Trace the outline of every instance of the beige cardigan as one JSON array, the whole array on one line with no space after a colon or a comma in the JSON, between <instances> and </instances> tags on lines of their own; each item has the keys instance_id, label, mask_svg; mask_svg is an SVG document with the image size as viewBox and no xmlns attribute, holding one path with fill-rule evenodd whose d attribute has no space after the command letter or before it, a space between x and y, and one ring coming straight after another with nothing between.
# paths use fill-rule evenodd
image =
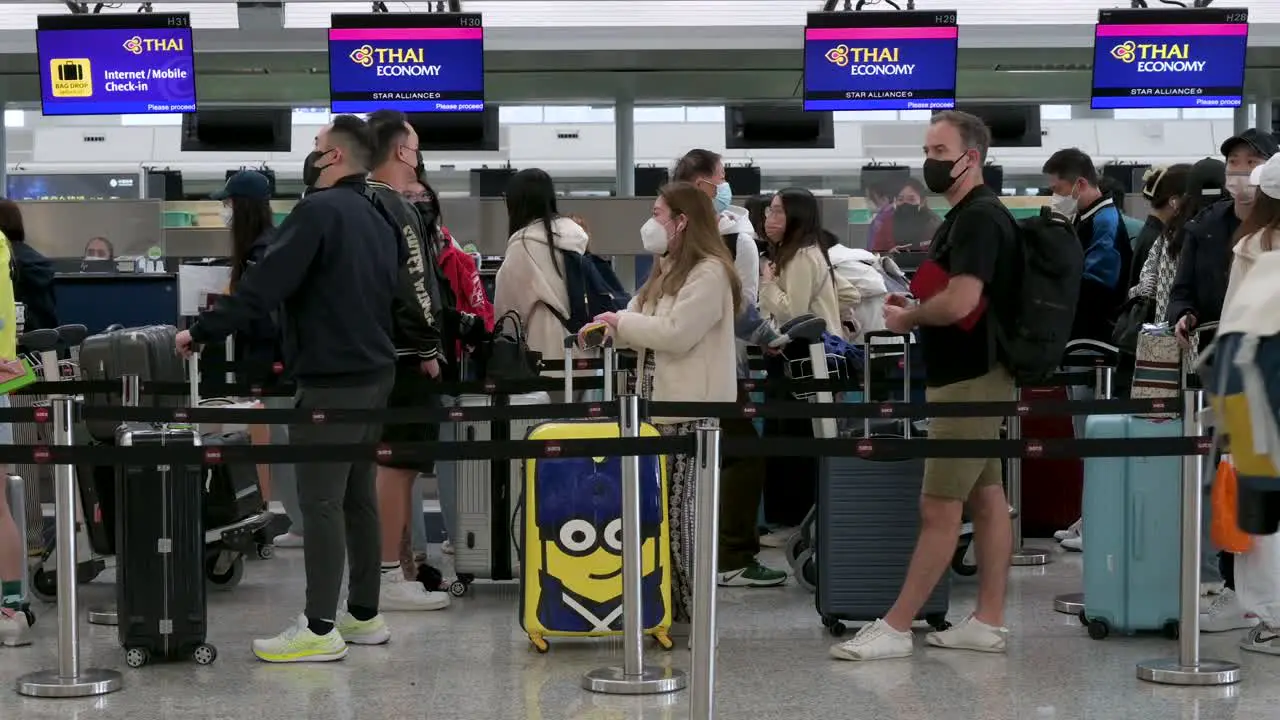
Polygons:
<instances>
[{"instance_id":1,"label":"beige cardigan","mask_svg":"<svg viewBox=\"0 0 1280 720\"><path fill-rule=\"evenodd\" d=\"M714 260L704 260L693 268L679 292L675 296L665 295L638 308L638 297L633 299L627 311L619 314L615 339L618 344L639 350L638 367L643 369L647 353L654 352L655 370L651 401L732 402L737 398L737 376L733 300L728 271L723 264ZM659 424L685 421L690 418L653 418Z\"/></svg>"},{"instance_id":2,"label":"beige cardigan","mask_svg":"<svg viewBox=\"0 0 1280 720\"><path fill-rule=\"evenodd\" d=\"M551 308L567 318L568 312L567 292L563 275L563 258L556 257L556 265L552 265L551 250L541 223L533 223L510 237L504 259L497 274L494 302L495 318L509 311L515 310L522 319L529 348L542 354L547 362L562 360L564 356L564 339L569 334ZM587 234L576 224L567 218L557 217L552 224L555 247L579 254L585 252L588 242Z\"/></svg>"},{"instance_id":3,"label":"beige cardigan","mask_svg":"<svg viewBox=\"0 0 1280 720\"><path fill-rule=\"evenodd\" d=\"M1228 284L1223 307L1228 307L1241 282L1251 269L1260 255L1266 251L1263 242L1265 230L1260 230L1241 239L1233 249L1234 256L1230 271ZM1280 250L1280 237L1271 237L1273 248Z\"/></svg>"},{"instance_id":4,"label":"beige cardigan","mask_svg":"<svg viewBox=\"0 0 1280 720\"><path fill-rule=\"evenodd\" d=\"M762 281L759 292L759 306L779 327L792 319L808 313L825 319L829 333L842 334L841 307L855 308L861 298L853 285L830 268L819 247L812 245L800 250L772 281Z\"/></svg>"}]
</instances>

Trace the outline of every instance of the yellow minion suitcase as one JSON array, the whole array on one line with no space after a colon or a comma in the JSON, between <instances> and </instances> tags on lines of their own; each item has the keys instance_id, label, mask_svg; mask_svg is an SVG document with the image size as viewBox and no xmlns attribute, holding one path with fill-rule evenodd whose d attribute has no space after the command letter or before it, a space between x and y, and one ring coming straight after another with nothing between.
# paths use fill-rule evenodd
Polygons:
<instances>
[{"instance_id":1,"label":"yellow minion suitcase","mask_svg":"<svg viewBox=\"0 0 1280 720\"><path fill-rule=\"evenodd\" d=\"M524 466L521 560L521 624L538 652L548 651L548 637L601 637L621 634L623 624L622 539L622 463L619 457L527 459ZM642 457L640 461L643 627L663 648L670 649L671 581L666 457ZM531 429L526 439L544 441L617 438L621 435L617 422L548 422ZM656 437L660 433L650 424L641 425L641 436Z\"/></svg>"}]
</instances>

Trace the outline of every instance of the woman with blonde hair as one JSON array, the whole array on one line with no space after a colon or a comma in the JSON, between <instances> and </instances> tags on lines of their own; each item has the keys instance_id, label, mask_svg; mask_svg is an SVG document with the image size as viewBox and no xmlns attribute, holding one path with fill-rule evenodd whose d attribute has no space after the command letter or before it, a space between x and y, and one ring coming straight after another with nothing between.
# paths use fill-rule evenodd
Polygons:
<instances>
[{"instance_id":1,"label":"woman with blonde hair","mask_svg":"<svg viewBox=\"0 0 1280 720\"><path fill-rule=\"evenodd\" d=\"M657 256L650 275L624 312L602 314L595 319L609 325L617 345L639 350L637 392L652 401L730 402L737 398L735 320L741 309L742 291L731 256L718 229L717 215L709 197L692 184L680 182L663 187L640 234L644 249ZM693 564L695 459L679 454L668 459L669 520L673 561L672 615L676 622L688 622L692 610L691 578ZM701 420L693 418L653 418L663 435L690 435Z\"/></svg>"}]
</instances>

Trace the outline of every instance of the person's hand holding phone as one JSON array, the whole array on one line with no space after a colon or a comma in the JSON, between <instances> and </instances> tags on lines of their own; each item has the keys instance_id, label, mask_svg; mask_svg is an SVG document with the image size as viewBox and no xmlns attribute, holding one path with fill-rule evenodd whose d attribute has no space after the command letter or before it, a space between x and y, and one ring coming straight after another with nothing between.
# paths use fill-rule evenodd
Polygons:
<instances>
[{"instance_id":1,"label":"person's hand holding phone","mask_svg":"<svg viewBox=\"0 0 1280 720\"><path fill-rule=\"evenodd\" d=\"M604 345L611 332L612 328L616 326L616 318L613 325L598 320L585 325L578 331L578 344L580 348L585 349L595 348ZM602 315L614 315L611 313L606 313Z\"/></svg>"},{"instance_id":2,"label":"person's hand holding phone","mask_svg":"<svg viewBox=\"0 0 1280 720\"><path fill-rule=\"evenodd\" d=\"M1192 345L1192 340L1191 336L1198 323L1194 314L1186 313L1177 322L1174 329L1174 335L1179 345L1184 349L1190 349Z\"/></svg>"}]
</instances>

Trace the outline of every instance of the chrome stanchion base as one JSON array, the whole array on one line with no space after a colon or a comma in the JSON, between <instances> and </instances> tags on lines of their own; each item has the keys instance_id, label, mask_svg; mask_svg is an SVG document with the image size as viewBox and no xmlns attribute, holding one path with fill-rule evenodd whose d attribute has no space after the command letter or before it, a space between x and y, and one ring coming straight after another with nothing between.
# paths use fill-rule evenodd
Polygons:
<instances>
[{"instance_id":1,"label":"chrome stanchion base","mask_svg":"<svg viewBox=\"0 0 1280 720\"><path fill-rule=\"evenodd\" d=\"M1137 676L1139 680L1165 685L1188 686L1214 686L1234 684L1240 682L1241 678L1240 666L1235 663L1223 661L1202 659L1197 667L1183 667L1177 658L1145 661L1137 665Z\"/></svg>"},{"instance_id":2,"label":"chrome stanchion base","mask_svg":"<svg viewBox=\"0 0 1280 720\"><path fill-rule=\"evenodd\" d=\"M1053 609L1057 612L1072 615L1077 615L1084 610L1084 595L1082 592L1059 595L1055 597Z\"/></svg>"},{"instance_id":3,"label":"chrome stanchion base","mask_svg":"<svg viewBox=\"0 0 1280 720\"><path fill-rule=\"evenodd\" d=\"M616 666L594 669L583 676L582 686L588 691L615 695L643 695L669 693L684 689L687 685L687 674L679 669L653 666L644 666L640 675L627 676L622 666Z\"/></svg>"},{"instance_id":4,"label":"chrome stanchion base","mask_svg":"<svg viewBox=\"0 0 1280 720\"><path fill-rule=\"evenodd\" d=\"M1011 565L1016 567L1041 566L1049 562L1048 552L1025 546L1019 550L1015 550L1011 558Z\"/></svg>"},{"instance_id":5,"label":"chrome stanchion base","mask_svg":"<svg viewBox=\"0 0 1280 720\"><path fill-rule=\"evenodd\" d=\"M90 608L87 613L87 619L90 624L105 626L117 626L118 622L118 617L116 609L113 605L104 607Z\"/></svg>"},{"instance_id":6,"label":"chrome stanchion base","mask_svg":"<svg viewBox=\"0 0 1280 720\"><path fill-rule=\"evenodd\" d=\"M123 688L122 675L117 671L89 668L81 670L76 678L61 678L58 670L43 670L24 675L17 680L15 688L18 694L31 697L50 698L73 698L99 696L117 691Z\"/></svg>"}]
</instances>

